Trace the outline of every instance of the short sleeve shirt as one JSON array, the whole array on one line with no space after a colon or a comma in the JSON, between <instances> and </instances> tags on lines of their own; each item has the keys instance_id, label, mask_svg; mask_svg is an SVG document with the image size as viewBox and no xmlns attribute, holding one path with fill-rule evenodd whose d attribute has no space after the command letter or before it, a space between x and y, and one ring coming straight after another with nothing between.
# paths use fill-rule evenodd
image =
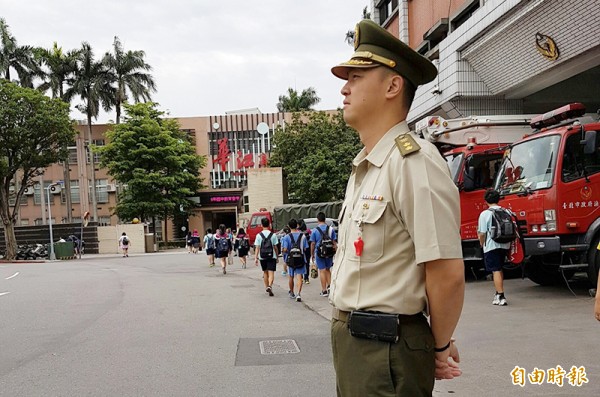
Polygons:
<instances>
[{"instance_id":1,"label":"short sleeve shirt","mask_svg":"<svg viewBox=\"0 0 600 397\"><path fill-rule=\"evenodd\" d=\"M287 262L287 258L288 254L292 247L291 239L289 234L282 238L282 248L284 261ZM290 234L292 234L295 242L298 242L298 239L302 238L302 242L300 247L303 252L303 256L305 251L308 246L308 242L306 238L302 232L294 232Z\"/></svg>"},{"instance_id":2,"label":"short sleeve shirt","mask_svg":"<svg viewBox=\"0 0 600 397\"><path fill-rule=\"evenodd\" d=\"M510 249L510 243L498 243L491 238L492 216L493 216L492 211L488 210L484 210L480 215L478 221L478 233L485 233L486 235L485 243L483 249L484 253L491 251L495 249ZM490 208L502 208L498 205L494 205Z\"/></svg>"},{"instance_id":3,"label":"short sleeve shirt","mask_svg":"<svg viewBox=\"0 0 600 397\"><path fill-rule=\"evenodd\" d=\"M256 237L255 240L255 247L259 247L259 259L263 259L260 255L260 248L263 238L263 233L265 237L265 238L269 235L270 231L266 231L262 230L264 231L259 232ZM276 257L276 253L275 248L278 243L278 239L274 232L271 237L271 242L274 250L273 253L273 259L277 258Z\"/></svg>"},{"instance_id":4,"label":"short sleeve shirt","mask_svg":"<svg viewBox=\"0 0 600 397\"><path fill-rule=\"evenodd\" d=\"M330 302L339 310L368 310L411 315L427 309L424 263L440 259L462 258L460 234L460 208L458 190L450 176L447 164L434 145L412 135L420 147L418 151L402 156L394 140L403 134L410 133L406 122L401 122L385 134L368 155L364 148L354 159L352 172L348 182L344 203L339 218L338 248L333 266ZM361 237L363 245L362 255L358 256L354 245Z\"/></svg>"},{"instance_id":5,"label":"short sleeve shirt","mask_svg":"<svg viewBox=\"0 0 600 397\"><path fill-rule=\"evenodd\" d=\"M325 234L328 225L319 225L312 230L310 239L311 243L315 243L315 260L319 265L323 266L332 264L333 258L320 258L316 253L316 251L322 239L321 233L317 229L322 230ZM330 237L333 241L337 241L337 235L335 231L330 226L328 232Z\"/></svg>"}]
</instances>

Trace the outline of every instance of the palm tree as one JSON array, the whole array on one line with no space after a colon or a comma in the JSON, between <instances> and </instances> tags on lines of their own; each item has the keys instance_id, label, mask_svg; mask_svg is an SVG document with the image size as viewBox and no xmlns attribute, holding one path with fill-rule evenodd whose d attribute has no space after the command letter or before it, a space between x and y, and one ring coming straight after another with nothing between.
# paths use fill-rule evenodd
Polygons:
<instances>
[{"instance_id":1,"label":"palm tree","mask_svg":"<svg viewBox=\"0 0 600 397\"><path fill-rule=\"evenodd\" d=\"M114 100L114 104L116 111L116 124L120 124L121 108L122 103L128 100L128 92L135 102L146 101L150 101L150 92L156 92L156 86L153 77L144 71L151 71L151 66L144 61L145 52L140 50L124 52L120 39L115 35L113 46L114 53L107 52L104 57L103 61L108 67L111 73L114 85L116 82L116 94Z\"/></svg>"},{"instance_id":2,"label":"palm tree","mask_svg":"<svg viewBox=\"0 0 600 397\"><path fill-rule=\"evenodd\" d=\"M34 59L33 52L33 47L29 46L19 46L15 38L10 32L9 27L4 19L0 17L0 75L10 82L11 76L11 68L15 70L19 79L18 81L21 86L31 88L33 87L33 78L39 75L40 70Z\"/></svg>"},{"instance_id":3,"label":"palm tree","mask_svg":"<svg viewBox=\"0 0 600 397\"><path fill-rule=\"evenodd\" d=\"M316 91L313 87L309 87L300 94L294 88L288 88L288 95L283 95L279 96L279 101L277 104L277 108L279 112L296 112L304 110L312 110L313 106L320 102L320 98L317 96Z\"/></svg>"},{"instance_id":4,"label":"palm tree","mask_svg":"<svg viewBox=\"0 0 600 397\"><path fill-rule=\"evenodd\" d=\"M39 64L45 66L46 70L43 73L43 82L36 88L43 92L50 90L52 98L59 98L64 101L69 103L65 95L65 84L69 78L71 78L77 69L77 61L80 53L76 50L65 52L54 42L52 49L36 48L34 54ZM65 197L67 212L67 222L72 223L72 215L71 211L72 205L69 163L68 158L63 165L63 175L65 191Z\"/></svg>"},{"instance_id":5,"label":"palm tree","mask_svg":"<svg viewBox=\"0 0 600 397\"><path fill-rule=\"evenodd\" d=\"M68 79L68 83L70 86L65 93L65 98L68 102L75 96L80 97L82 103L75 107L80 111L86 114L88 127L87 140L92 145L92 119L98 117L100 110L100 105L106 112L110 111L114 102L115 92L114 88L110 86L111 79L109 70L103 62L94 60L94 53L89 43L83 42L79 55L76 69L72 78ZM90 167L88 168L92 185L91 191L93 220L97 222L97 205L95 172L94 157L90 151L89 155L90 161Z\"/></svg>"},{"instance_id":6,"label":"palm tree","mask_svg":"<svg viewBox=\"0 0 600 397\"><path fill-rule=\"evenodd\" d=\"M77 68L77 61L80 54L78 50L72 50L65 53L62 48L54 41L52 49L38 48L34 50L35 57L41 66L45 66L46 70L43 73L43 82L36 88L43 92L50 90L52 98L59 98L66 102L64 86L68 79L72 77Z\"/></svg>"}]
</instances>

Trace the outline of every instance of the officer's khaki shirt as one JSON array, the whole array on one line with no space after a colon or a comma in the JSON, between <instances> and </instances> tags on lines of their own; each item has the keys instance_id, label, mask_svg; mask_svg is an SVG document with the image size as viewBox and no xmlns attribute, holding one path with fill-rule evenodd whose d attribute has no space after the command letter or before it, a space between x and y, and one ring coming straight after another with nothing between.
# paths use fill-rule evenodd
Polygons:
<instances>
[{"instance_id":1,"label":"officer's khaki shirt","mask_svg":"<svg viewBox=\"0 0 600 397\"><path fill-rule=\"evenodd\" d=\"M424 263L438 259L462 258L460 234L460 211L458 190L451 178L447 164L433 144L413 136L422 149L403 157L395 144L395 138L410 131L405 121L395 126L384 135L369 154L363 149L353 161L353 168L347 187L345 199L339 218L338 248L333 266L330 301L336 308L346 311L357 310L367 310L410 315L427 309ZM362 256L356 256L354 243L360 234L364 243ZM361 223L362 233L358 230Z\"/></svg>"}]
</instances>

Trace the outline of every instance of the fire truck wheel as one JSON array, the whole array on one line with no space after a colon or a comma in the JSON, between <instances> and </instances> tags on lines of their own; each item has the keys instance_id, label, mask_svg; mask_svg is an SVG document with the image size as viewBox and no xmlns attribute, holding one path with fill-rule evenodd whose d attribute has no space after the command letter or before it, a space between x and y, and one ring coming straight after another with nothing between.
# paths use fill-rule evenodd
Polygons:
<instances>
[{"instance_id":1,"label":"fire truck wheel","mask_svg":"<svg viewBox=\"0 0 600 397\"><path fill-rule=\"evenodd\" d=\"M597 248L600 241L600 235L593 240L593 242L590 246L588 257L588 266L587 270L588 278L594 288L597 284L598 278L600 270L600 252Z\"/></svg>"},{"instance_id":2,"label":"fire truck wheel","mask_svg":"<svg viewBox=\"0 0 600 397\"><path fill-rule=\"evenodd\" d=\"M553 265L545 264L541 257L531 257L525 266L525 275L532 281L537 284L544 286L559 284L559 283L564 282L563 276L559 270L558 265ZM574 271L570 270L564 270L564 276L567 280L573 276Z\"/></svg>"}]
</instances>

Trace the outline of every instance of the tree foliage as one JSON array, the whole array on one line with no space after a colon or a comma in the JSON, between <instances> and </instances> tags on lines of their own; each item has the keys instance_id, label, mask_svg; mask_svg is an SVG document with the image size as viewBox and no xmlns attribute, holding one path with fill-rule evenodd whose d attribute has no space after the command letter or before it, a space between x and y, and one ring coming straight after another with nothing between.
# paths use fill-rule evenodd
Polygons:
<instances>
[{"instance_id":1,"label":"tree foliage","mask_svg":"<svg viewBox=\"0 0 600 397\"><path fill-rule=\"evenodd\" d=\"M40 74L40 70L33 56L33 47L29 46L22 46L18 45L16 38L12 35L6 22L3 18L0 18L0 76L9 81L11 80L11 69L17 73L19 80L17 81L21 86L33 88L33 79Z\"/></svg>"},{"instance_id":2,"label":"tree foliage","mask_svg":"<svg viewBox=\"0 0 600 397\"><path fill-rule=\"evenodd\" d=\"M144 61L145 52L140 50L125 52L119 38L115 36L113 44L113 53L107 52L104 57L102 62L108 67L110 74L110 78L115 89L114 102L116 113L116 124L120 123L122 105L131 96L136 103L142 101L150 101L150 93L156 91L156 86L153 77L147 72L152 70L151 66Z\"/></svg>"},{"instance_id":3,"label":"tree foliage","mask_svg":"<svg viewBox=\"0 0 600 397\"><path fill-rule=\"evenodd\" d=\"M279 101L277 104L277 108L279 112L296 112L308 110L312 110L313 106L320 102L320 99L317 95L316 91L313 87L309 87L299 94L298 91L292 88L288 88L288 94L279 96Z\"/></svg>"},{"instance_id":4,"label":"tree foliage","mask_svg":"<svg viewBox=\"0 0 600 397\"><path fill-rule=\"evenodd\" d=\"M114 126L106 135L109 143L105 146L93 148L100 154L100 166L107 168L110 175L117 181L128 186L120 195L118 203L114 211L121 219L131 219L135 217L146 219L154 217L172 216L179 212L181 205L186 212L195 205L188 197L195 195L203 186L199 177L200 169L206 165L206 158L197 154L188 136L181 131L176 120L162 118L164 113L156 109L156 104L150 102L131 105L124 104L125 113L124 122Z\"/></svg>"},{"instance_id":5,"label":"tree foliage","mask_svg":"<svg viewBox=\"0 0 600 397\"><path fill-rule=\"evenodd\" d=\"M68 158L67 146L75 139L75 131L69 116L69 105L58 99L51 99L36 90L21 87L0 78L0 216L6 232L7 258L13 259L16 252L16 242L14 230L20 201L27 187L32 186L35 177L41 175L49 165ZM9 205L12 198L14 205Z\"/></svg>"},{"instance_id":6,"label":"tree foliage","mask_svg":"<svg viewBox=\"0 0 600 397\"><path fill-rule=\"evenodd\" d=\"M288 180L288 188L290 196L296 201L300 203L325 202L344 198L347 181L351 171L352 160L361 148L361 144L357 133L345 124L341 111L334 114L328 114L324 112L310 112L293 114L292 123L285 126L285 130L278 128L274 136L274 148L270 161L270 166L281 166Z\"/></svg>"}]
</instances>

